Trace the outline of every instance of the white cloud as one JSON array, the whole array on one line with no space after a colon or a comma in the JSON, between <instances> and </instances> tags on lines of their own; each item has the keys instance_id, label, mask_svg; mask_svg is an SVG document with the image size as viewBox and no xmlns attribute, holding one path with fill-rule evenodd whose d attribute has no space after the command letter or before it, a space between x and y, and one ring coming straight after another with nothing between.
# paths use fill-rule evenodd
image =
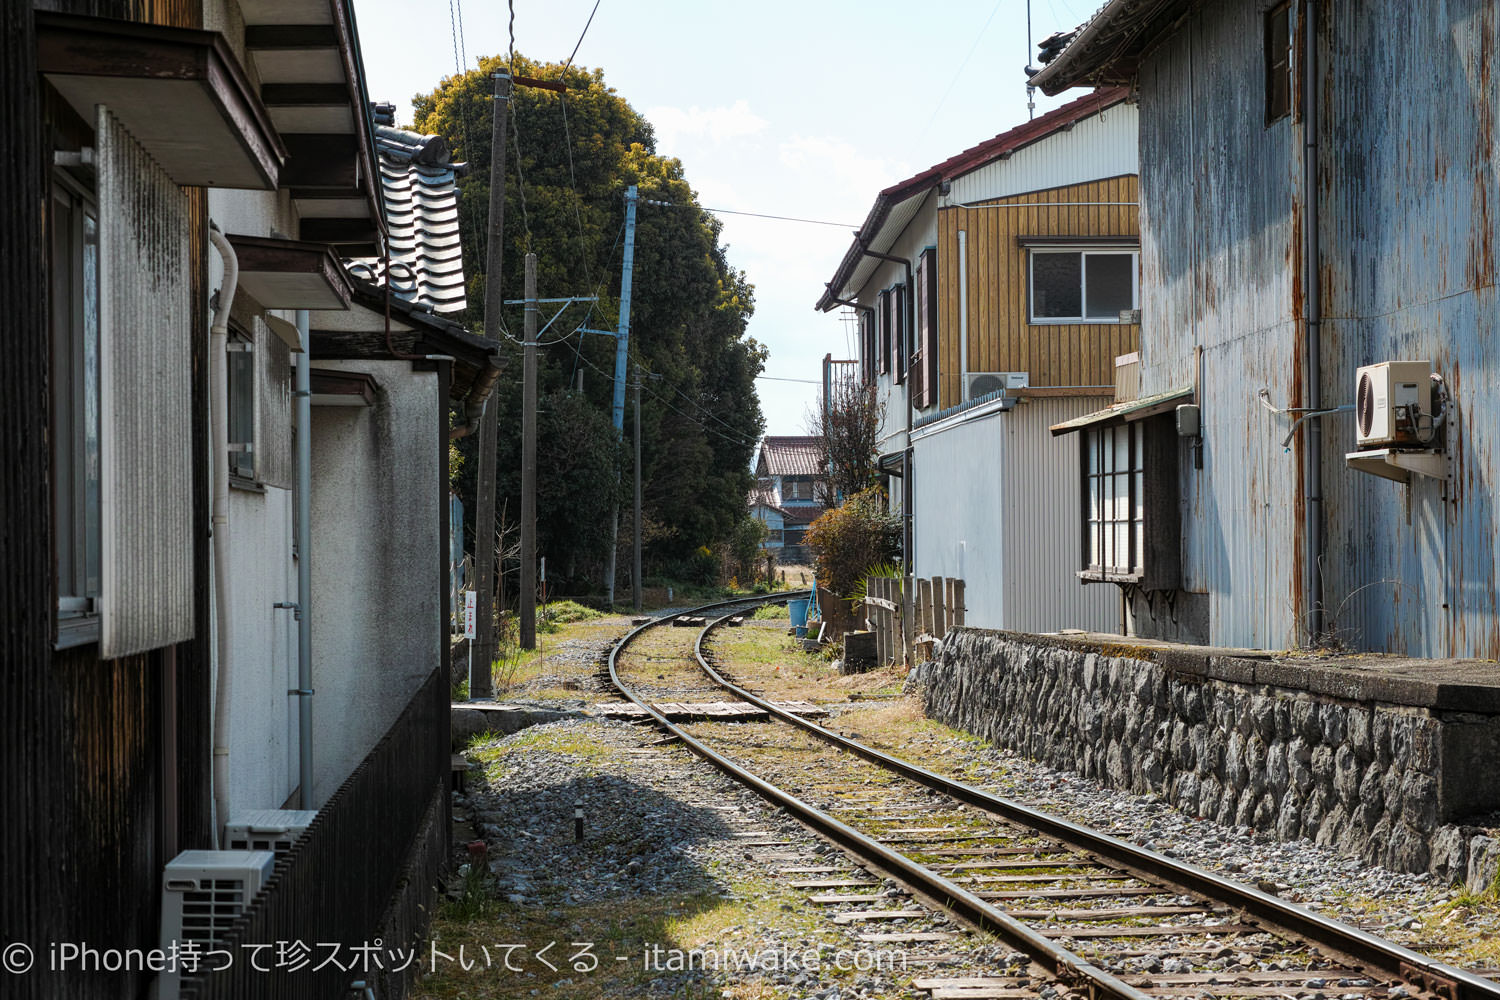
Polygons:
<instances>
[{"instance_id":1,"label":"white cloud","mask_svg":"<svg viewBox=\"0 0 1500 1000\"><path fill-rule=\"evenodd\" d=\"M848 140L827 136L799 136L783 142L779 145L779 157L781 164L798 175L804 189L819 192L825 205L834 206L852 221L860 221L880 190L907 176L912 172L905 162L878 156L868 156Z\"/></svg>"},{"instance_id":2,"label":"white cloud","mask_svg":"<svg viewBox=\"0 0 1500 1000\"><path fill-rule=\"evenodd\" d=\"M646 110L645 117L653 124L658 140L659 150L669 155L679 155L677 144L682 137L706 138L717 143L758 133L766 128L768 121L751 111L747 101L741 98L729 106L702 108L695 106L685 109L667 106L656 107Z\"/></svg>"}]
</instances>

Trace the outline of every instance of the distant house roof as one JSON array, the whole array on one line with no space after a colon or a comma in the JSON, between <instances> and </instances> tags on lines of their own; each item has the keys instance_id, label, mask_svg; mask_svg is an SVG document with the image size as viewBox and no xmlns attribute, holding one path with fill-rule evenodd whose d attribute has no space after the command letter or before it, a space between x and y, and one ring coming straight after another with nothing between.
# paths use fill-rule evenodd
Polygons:
<instances>
[{"instance_id":1,"label":"distant house roof","mask_svg":"<svg viewBox=\"0 0 1500 1000\"><path fill-rule=\"evenodd\" d=\"M466 302L456 184L457 178L467 173L467 163L453 163L447 141L440 136L426 135L393 127L391 105L376 105L376 138L382 186L387 210L393 294L402 300L443 314L465 310ZM379 258L366 258L352 263L351 270L359 276L379 280L383 264Z\"/></svg>"},{"instance_id":2,"label":"distant house roof","mask_svg":"<svg viewBox=\"0 0 1500 1000\"><path fill-rule=\"evenodd\" d=\"M1055 94L1070 87L1085 85L1128 84L1136 73L1143 55L1163 37L1177 28L1184 14L1192 5L1190 0L1107 0L1099 10L1075 32L1065 48L1030 81L1048 94Z\"/></svg>"},{"instance_id":3,"label":"distant house roof","mask_svg":"<svg viewBox=\"0 0 1500 1000\"><path fill-rule=\"evenodd\" d=\"M882 262L863 253L865 249L887 253L922 205L941 184L997 161L1127 99L1129 91L1121 86L1093 92L976 145L880 192L815 309L826 312L839 306L839 299L850 299Z\"/></svg>"},{"instance_id":4,"label":"distant house roof","mask_svg":"<svg viewBox=\"0 0 1500 1000\"><path fill-rule=\"evenodd\" d=\"M817 476L822 474L821 438L814 436L766 436L763 440L756 472L757 476Z\"/></svg>"}]
</instances>

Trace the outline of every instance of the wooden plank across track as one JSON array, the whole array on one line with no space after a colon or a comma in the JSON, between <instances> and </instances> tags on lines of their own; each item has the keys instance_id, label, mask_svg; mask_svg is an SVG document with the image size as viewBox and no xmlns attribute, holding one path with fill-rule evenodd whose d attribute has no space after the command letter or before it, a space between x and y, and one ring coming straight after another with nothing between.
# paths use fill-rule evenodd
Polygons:
<instances>
[{"instance_id":1,"label":"wooden plank across track","mask_svg":"<svg viewBox=\"0 0 1500 1000\"><path fill-rule=\"evenodd\" d=\"M769 718L769 713L744 701L719 701L702 703L677 703L673 702L655 703L654 707L673 722L713 721L762 721ZM644 708L628 702L621 702L592 707L592 713L609 719L636 720L651 718ZM775 702L779 708L805 718L820 718L828 716L828 710L805 701Z\"/></svg>"}]
</instances>

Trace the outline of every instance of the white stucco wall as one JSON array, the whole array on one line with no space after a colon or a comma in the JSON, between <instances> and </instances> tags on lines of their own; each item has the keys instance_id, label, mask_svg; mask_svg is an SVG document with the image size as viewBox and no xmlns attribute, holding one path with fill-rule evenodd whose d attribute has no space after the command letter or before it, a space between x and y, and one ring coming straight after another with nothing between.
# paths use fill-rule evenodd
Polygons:
<instances>
[{"instance_id":1,"label":"white stucco wall","mask_svg":"<svg viewBox=\"0 0 1500 1000\"><path fill-rule=\"evenodd\" d=\"M232 487L229 492L226 566L230 612L229 809L225 821L248 809L279 809L298 787L297 705L286 692L297 685L296 623L291 610L276 608L274 604L296 602L296 568L292 553L295 500L291 485L291 400L283 391L287 378L285 349L272 349L266 329L256 321L264 315L258 303L241 293L234 302L234 316L258 343L253 356L257 367L255 435L257 475L268 480L260 490ZM286 193L212 189L208 192L209 216L224 233L257 236L296 231L295 216ZM217 252L209 252L209 292L221 288L224 263ZM222 19L229 7L209 5ZM290 319L291 313L279 310L273 314Z\"/></svg>"},{"instance_id":2,"label":"white stucco wall","mask_svg":"<svg viewBox=\"0 0 1500 1000\"><path fill-rule=\"evenodd\" d=\"M314 406L312 420L312 532L314 720L315 802L324 802L388 729L417 688L441 662L443 573L439 482L446 483L445 455L439 455L438 384L435 374L413 372L409 362L328 362L315 362L315 368L370 372L379 384L375 406Z\"/></svg>"},{"instance_id":3,"label":"white stucco wall","mask_svg":"<svg viewBox=\"0 0 1500 1000\"><path fill-rule=\"evenodd\" d=\"M295 565L291 555L293 492L268 486L263 493L231 488L229 502L230 527L228 553L231 617L230 800L229 817L247 809L279 809L297 786L296 707L287 693L296 683L296 625L291 610L274 608L275 603L296 601Z\"/></svg>"}]
</instances>

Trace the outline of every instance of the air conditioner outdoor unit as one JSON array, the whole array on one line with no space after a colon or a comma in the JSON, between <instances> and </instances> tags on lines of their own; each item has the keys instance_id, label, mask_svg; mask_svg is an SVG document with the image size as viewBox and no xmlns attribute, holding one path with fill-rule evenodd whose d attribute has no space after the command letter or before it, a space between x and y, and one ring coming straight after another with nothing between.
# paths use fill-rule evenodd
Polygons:
<instances>
[{"instance_id":1,"label":"air conditioner outdoor unit","mask_svg":"<svg viewBox=\"0 0 1500 1000\"><path fill-rule=\"evenodd\" d=\"M1420 436L1422 427L1431 428L1433 418L1431 371L1431 361L1392 361L1361 367L1357 371L1356 394L1356 420L1357 446L1361 448L1378 448L1402 444L1419 446L1424 443Z\"/></svg>"},{"instance_id":2,"label":"air conditioner outdoor unit","mask_svg":"<svg viewBox=\"0 0 1500 1000\"><path fill-rule=\"evenodd\" d=\"M1013 390L1027 387L1029 383L1029 372L972 372L967 374L965 384L965 400L972 400L1002 390Z\"/></svg>"},{"instance_id":3,"label":"air conditioner outdoor unit","mask_svg":"<svg viewBox=\"0 0 1500 1000\"><path fill-rule=\"evenodd\" d=\"M225 827L225 844L229 849L250 850L267 850L279 853L289 849L296 840L312 823L317 814L316 810L251 810L234 816Z\"/></svg>"},{"instance_id":4,"label":"air conditioner outdoor unit","mask_svg":"<svg viewBox=\"0 0 1500 1000\"><path fill-rule=\"evenodd\" d=\"M276 855L269 851L243 850L189 850L179 854L166 866L162 881L161 948L167 950L175 943L195 942L200 960L207 961L205 945L221 940L238 916L242 914L272 874ZM191 970L170 965L158 978L157 1000L178 1000L182 974Z\"/></svg>"}]
</instances>

